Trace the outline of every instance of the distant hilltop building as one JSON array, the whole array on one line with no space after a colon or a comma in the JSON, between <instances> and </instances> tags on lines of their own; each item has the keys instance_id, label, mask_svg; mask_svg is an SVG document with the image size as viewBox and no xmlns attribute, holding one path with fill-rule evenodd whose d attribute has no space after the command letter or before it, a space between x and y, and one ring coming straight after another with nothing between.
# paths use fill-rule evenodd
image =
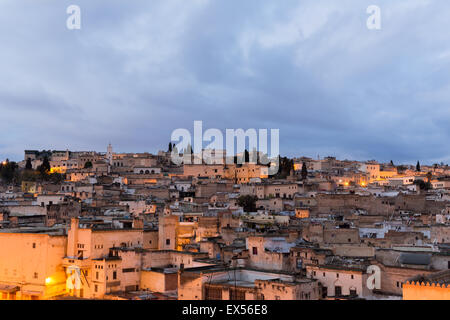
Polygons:
<instances>
[{"instance_id":1,"label":"distant hilltop building","mask_svg":"<svg viewBox=\"0 0 450 320\"><path fill-rule=\"evenodd\" d=\"M28 160L31 160L32 168L35 169L42 164L45 158L47 158L50 164L51 172L65 173L68 169L80 169L85 167L87 163L93 164L94 162L105 159L105 155L94 151L77 151L75 152L67 150L63 151L57 150L40 151L34 150L25 150L24 161L20 164L23 168Z\"/></svg>"}]
</instances>

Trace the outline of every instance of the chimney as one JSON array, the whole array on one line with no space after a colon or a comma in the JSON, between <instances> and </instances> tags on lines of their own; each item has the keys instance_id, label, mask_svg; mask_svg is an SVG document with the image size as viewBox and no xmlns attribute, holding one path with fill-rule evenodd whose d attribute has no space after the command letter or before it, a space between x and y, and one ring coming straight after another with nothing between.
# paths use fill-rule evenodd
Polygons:
<instances>
[{"instance_id":1,"label":"chimney","mask_svg":"<svg viewBox=\"0 0 450 320\"><path fill-rule=\"evenodd\" d=\"M68 233L67 256L71 257L75 257L76 255L76 246L78 242L78 238L79 220L78 218L72 218L70 228L68 232Z\"/></svg>"}]
</instances>

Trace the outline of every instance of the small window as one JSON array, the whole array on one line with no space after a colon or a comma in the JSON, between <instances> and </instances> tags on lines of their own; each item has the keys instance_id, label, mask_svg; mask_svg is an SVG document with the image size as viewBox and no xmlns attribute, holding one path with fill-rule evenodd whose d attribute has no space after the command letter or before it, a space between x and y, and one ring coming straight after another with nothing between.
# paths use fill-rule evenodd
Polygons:
<instances>
[{"instance_id":1,"label":"small window","mask_svg":"<svg viewBox=\"0 0 450 320\"><path fill-rule=\"evenodd\" d=\"M257 249L257 247L253 247L252 250L253 255L257 255L258 254Z\"/></svg>"},{"instance_id":2,"label":"small window","mask_svg":"<svg viewBox=\"0 0 450 320\"><path fill-rule=\"evenodd\" d=\"M33 243L32 246L33 249L36 248L36 243Z\"/></svg>"},{"instance_id":3,"label":"small window","mask_svg":"<svg viewBox=\"0 0 450 320\"><path fill-rule=\"evenodd\" d=\"M170 245L170 239L166 239L166 245Z\"/></svg>"}]
</instances>

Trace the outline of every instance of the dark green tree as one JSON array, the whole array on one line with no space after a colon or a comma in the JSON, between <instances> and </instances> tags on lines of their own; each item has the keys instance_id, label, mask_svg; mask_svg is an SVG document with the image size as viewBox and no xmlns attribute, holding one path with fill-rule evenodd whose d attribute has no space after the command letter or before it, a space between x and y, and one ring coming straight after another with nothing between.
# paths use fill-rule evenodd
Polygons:
<instances>
[{"instance_id":1,"label":"dark green tree","mask_svg":"<svg viewBox=\"0 0 450 320\"><path fill-rule=\"evenodd\" d=\"M274 177L277 179L284 179L289 175L292 170L294 170L294 164L293 160L286 157L280 157L279 155L278 159L279 167L278 172Z\"/></svg>"},{"instance_id":2,"label":"dark green tree","mask_svg":"<svg viewBox=\"0 0 450 320\"><path fill-rule=\"evenodd\" d=\"M303 162L301 172L302 180L306 180L307 178L308 173L306 164L307 163Z\"/></svg>"},{"instance_id":3,"label":"dark green tree","mask_svg":"<svg viewBox=\"0 0 450 320\"><path fill-rule=\"evenodd\" d=\"M25 169L28 170L32 170L32 163L30 158L28 158L26 162Z\"/></svg>"},{"instance_id":4,"label":"dark green tree","mask_svg":"<svg viewBox=\"0 0 450 320\"><path fill-rule=\"evenodd\" d=\"M171 153L173 149L173 147L171 142L169 142L168 152Z\"/></svg>"},{"instance_id":5,"label":"dark green tree","mask_svg":"<svg viewBox=\"0 0 450 320\"><path fill-rule=\"evenodd\" d=\"M420 163L418 160L416 167L416 171L419 172L421 171L421 168Z\"/></svg>"},{"instance_id":6,"label":"dark green tree","mask_svg":"<svg viewBox=\"0 0 450 320\"><path fill-rule=\"evenodd\" d=\"M404 170L405 172L407 168L403 165L399 165L398 167L397 165L397 171L399 174L404 172Z\"/></svg>"},{"instance_id":7,"label":"dark green tree","mask_svg":"<svg viewBox=\"0 0 450 320\"><path fill-rule=\"evenodd\" d=\"M432 177L432 172L428 172L427 175L427 182L430 183L431 183Z\"/></svg>"},{"instance_id":8,"label":"dark green tree","mask_svg":"<svg viewBox=\"0 0 450 320\"><path fill-rule=\"evenodd\" d=\"M243 195L238 198L237 204L243 208L245 212L255 212L256 210L256 201L259 199L255 196L249 195Z\"/></svg>"},{"instance_id":9,"label":"dark green tree","mask_svg":"<svg viewBox=\"0 0 450 320\"><path fill-rule=\"evenodd\" d=\"M45 171L50 171L51 168L50 165L48 157L46 157L48 156L44 157L42 165L43 169L45 169Z\"/></svg>"},{"instance_id":10,"label":"dark green tree","mask_svg":"<svg viewBox=\"0 0 450 320\"><path fill-rule=\"evenodd\" d=\"M418 180L414 181L414 184L418 186L419 186L420 190L431 190L432 188L432 187L431 183L423 181L424 180Z\"/></svg>"},{"instance_id":11,"label":"dark green tree","mask_svg":"<svg viewBox=\"0 0 450 320\"><path fill-rule=\"evenodd\" d=\"M18 182L20 183L23 181L37 181L38 177L39 177L39 173L38 171L30 170L26 170L21 173L21 174Z\"/></svg>"},{"instance_id":12,"label":"dark green tree","mask_svg":"<svg viewBox=\"0 0 450 320\"><path fill-rule=\"evenodd\" d=\"M93 167L93 165L91 161L87 161L84 166L85 169L88 169Z\"/></svg>"},{"instance_id":13,"label":"dark green tree","mask_svg":"<svg viewBox=\"0 0 450 320\"><path fill-rule=\"evenodd\" d=\"M14 179L15 176L17 172L18 166L15 162L10 162L8 159L0 165L0 176L3 181L7 183L11 183Z\"/></svg>"},{"instance_id":14,"label":"dark green tree","mask_svg":"<svg viewBox=\"0 0 450 320\"><path fill-rule=\"evenodd\" d=\"M49 176L51 182L55 184L61 183L64 179L64 175L63 175L59 173L54 173Z\"/></svg>"}]
</instances>

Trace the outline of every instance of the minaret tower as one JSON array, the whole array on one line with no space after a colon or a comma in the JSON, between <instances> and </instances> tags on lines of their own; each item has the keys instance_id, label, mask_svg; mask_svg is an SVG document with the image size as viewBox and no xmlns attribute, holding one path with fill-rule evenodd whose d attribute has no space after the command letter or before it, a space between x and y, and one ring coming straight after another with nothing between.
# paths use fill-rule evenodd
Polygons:
<instances>
[{"instance_id":1,"label":"minaret tower","mask_svg":"<svg viewBox=\"0 0 450 320\"><path fill-rule=\"evenodd\" d=\"M109 165L112 165L113 157L113 149L111 143L108 146L107 151L106 158L108 162Z\"/></svg>"}]
</instances>

